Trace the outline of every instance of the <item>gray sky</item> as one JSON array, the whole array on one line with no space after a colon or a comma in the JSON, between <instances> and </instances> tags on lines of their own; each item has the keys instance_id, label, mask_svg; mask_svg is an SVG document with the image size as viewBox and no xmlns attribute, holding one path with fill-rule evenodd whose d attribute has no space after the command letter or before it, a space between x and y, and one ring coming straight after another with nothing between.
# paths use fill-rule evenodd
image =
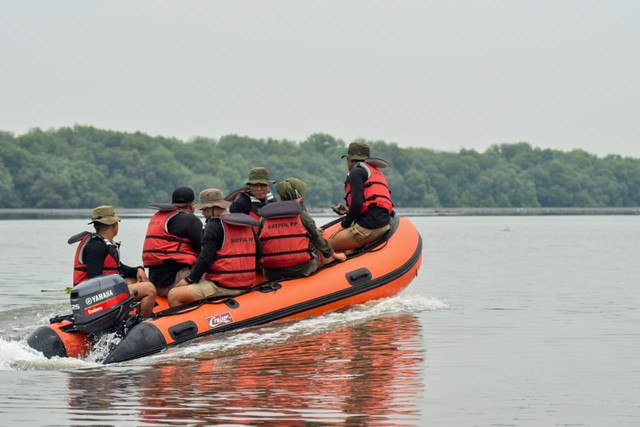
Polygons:
<instances>
[{"instance_id":1,"label":"gray sky","mask_svg":"<svg viewBox=\"0 0 640 427\"><path fill-rule=\"evenodd\" d=\"M640 158L640 0L590 0L394 1L359 0L181 1L60 1L0 0L0 129L22 134L32 127L48 128L81 124L122 131L138 131L188 140L195 136L219 137L228 133L300 141L319 131L348 141L358 137L395 142L402 147L424 147L452 152L464 148L482 151L494 144L525 141L537 147L567 150L581 148L598 155L613 153Z\"/></svg>"}]
</instances>

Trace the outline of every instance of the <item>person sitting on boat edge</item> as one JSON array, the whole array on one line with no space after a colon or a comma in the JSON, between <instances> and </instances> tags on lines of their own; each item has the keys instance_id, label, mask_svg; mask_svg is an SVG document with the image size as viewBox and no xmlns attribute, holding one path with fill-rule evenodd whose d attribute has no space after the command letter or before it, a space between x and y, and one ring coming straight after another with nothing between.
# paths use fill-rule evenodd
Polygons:
<instances>
[{"instance_id":1,"label":"person sitting on boat edge","mask_svg":"<svg viewBox=\"0 0 640 427\"><path fill-rule=\"evenodd\" d=\"M258 224L257 220L248 215L240 213L229 213L230 202L225 200L222 191L216 188L209 188L200 193L197 208L201 210L206 219L201 252L189 275L180 281L167 295L170 307L213 296L233 296L241 294L253 286L256 279L256 269L262 254L261 246L254 229Z\"/></svg>"},{"instance_id":2,"label":"person sitting on boat edge","mask_svg":"<svg viewBox=\"0 0 640 427\"><path fill-rule=\"evenodd\" d=\"M159 210L150 219L147 229L143 249L142 258L144 266L148 268L150 281L154 284L158 295L167 296L168 292L181 280L188 276L191 268L195 263L200 252L202 243L202 221L194 214L195 208L195 195L192 189L188 187L178 187L172 194L171 204L155 204L148 206Z\"/></svg>"},{"instance_id":3,"label":"person sitting on boat edge","mask_svg":"<svg viewBox=\"0 0 640 427\"><path fill-rule=\"evenodd\" d=\"M239 192L235 199L229 208L230 213L242 213L253 216L256 220L260 220L260 212L263 207L270 203L277 202L270 190L270 185L276 183L270 179L267 167L255 167L250 170L248 181L246 183L249 189Z\"/></svg>"},{"instance_id":4,"label":"person sitting on boat edge","mask_svg":"<svg viewBox=\"0 0 640 427\"><path fill-rule=\"evenodd\" d=\"M121 218L117 216L112 206L104 205L92 209L92 221L88 223L94 225L95 233L86 232L81 239L74 257L74 269L73 286L97 276L109 274L120 274L128 284L129 290L135 301L140 301L140 315L144 318L150 317L155 303L156 295L155 287L148 279L143 266L131 267L121 263L119 249L120 244L113 241L118 232Z\"/></svg>"},{"instance_id":5,"label":"person sitting on boat edge","mask_svg":"<svg viewBox=\"0 0 640 427\"><path fill-rule=\"evenodd\" d=\"M355 141L349 145L347 154L341 157L346 159L348 173L345 183L345 196L346 206L341 203L335 208L337 212L345 216L341 223L342 228L332 235L328 240L331 246L338 251L347 251L357 249L375 241L387 232L390 228L390 219L393 214L393 205L390 192L386 178L379 169L381 163L386 165L382 159L378 162L370 161L370 146L362 141Z\"/></svg>"},{"instance_id":6,"label":"person sitting on boat edge","mask_svg":"<svg viewBox=\"0 0 640 427\"><path fill-rule=\"evenodd\" d=\"M277 183L276 188L282 201L268 205L262 209L263 218L259 230L259 237L263 247L263 271L266 279L271 280L279 278L308 276L317 270L319 266L335 260L344 261L347 256L341 252L335 252L322 235L315 222L306 209L303 198L306 193L307 187L306 183L297 178L291 177Z\"/></svg>"}]
</instances>

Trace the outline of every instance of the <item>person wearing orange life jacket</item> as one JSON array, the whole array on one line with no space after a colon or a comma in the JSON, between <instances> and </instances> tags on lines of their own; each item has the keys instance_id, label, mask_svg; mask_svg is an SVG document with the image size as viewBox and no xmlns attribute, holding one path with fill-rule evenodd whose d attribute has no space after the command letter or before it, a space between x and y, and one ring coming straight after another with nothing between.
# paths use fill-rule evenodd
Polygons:
<instances>
[{"instance_id":1,"label":"person wearing orange life jacket","mask_svg":"<svg viewBox=\"0 0 640 427\"><path fill-rule=\"evenodd\" d=\"M345 251L354 250L373 242L385 234L390 228L390 218L394 213L390 192L386 178L378 168L386 166L386 162L379 159L370 159L370 147L365 142L357 141L349 145L347 154L342 156L347 158L347 167L349 171L345 183L345 196L346 206L342 203L335 207L336 212L345 216L341 223L342 228L332 235L328 240L331 246L338 251Z\"/></svg>"},{"instance_id":2,"label":"person wearing orange life jacket","mask_svg":"<svg viewBox=\"0 0 640 427\"><path fill-rule=\"evenodd\" d=\"M268 187L275 182L270 179L268 169L264 167L256 167L250 170L248 181L246 183L248 189L240 192L236 197L228 210L232 213L243 213L251 216L258 220L260 219L260 212L262 208L268 204L277 201Z\"/></svg>"},{"instance_id":3,"label":"person wearing orange life jacket","mask_svg":"<svg viewBox=\"0 0 640 427\"><path fill-rule=\"evenodd\" d=\"M113 244L96 233L84 232L75 253L74 262L73 287L89 279L89 269L86 262L83 260L87 258L86 251L87 246L91 241L91 239L103 239L107 249L106 254L103 260L101 268L99 263L94 262L90 262L92 272L91 277L95 277L101 275L119 274L120 270L118 263L115 256L116 249L112 248ZM91 251L91 255L97 255L97 252Z\"/></svg>"},{"instance_id":4,"label":"person wearing orange life jacket","mask_svg":"<svg viewBox=\"0 0 640 427\"><path fill-rule=\"evenodd\" d=\"M258 262L262 256L262 249L254 230L258 225L258 221L248 215L240 213L229 213L230 202L224 200L223 192L215 187L201 191L196 207L201 210L206 219L201 252L189 275L180 281L168 294L168 302L171 307L193 301L215 296L234 296L243 293L254 285Z\"/></svg>"},{"instance_id":5,"label":"person wearing orange life jacket","mask_svg":"<svg viewBox=\"0 0 640 427\"><path fill-rule=\"evenodd\" d=\"M343 261L347 258L343 252L334 252L316 225L313 219L306 210L303 199L308 185L299 179L291 177L277 183L276 188L282 201L265 206L262 210L263 217L259 230L259 237L263 247L263 273L268 280L279 278L308 276L317 270L321 264L325 264L334 260Z\"/></svg>"},{"instance_id":6,"label":"person wearing orange life jacket","mask_svg":"<svg viewBox=\"0 0 640 427\"><path fill-rule=\"evenodd\" d=\"M194 214L195 208L195 196L193 190L188 187L179 187L174 190L171 204L159 203L148 206L159 210L150 218L144 243L142 257L144 266L148 268L150 281L156 286L157 294L163 296L167 296L169 290L190 273L190 268L195 263L200 252L202 241L202 221Z\"/></svg>"},{"instance_id":7,"label":"person wearing orange life jacket","mask_svg":"<svg viewBox=\"0 0 640 427\"><path fill-rule=\"evenodd\" d=\"M102 275L111 274L120 274L125 279L135 300L140 302L140 315L145 318L150 316L155 303L156 291L152 283L148 279L143 267L131 267L124 264L120 261L119 244L113 240L118 233L120 218L115 212L112 206L105 205L94 208L92 214L92 221L88 223L94 225L95 233L84 232L74 258L74 286L88 279ZM78 241L72 238L68 242Z\"/></svg>"}]
</instances>

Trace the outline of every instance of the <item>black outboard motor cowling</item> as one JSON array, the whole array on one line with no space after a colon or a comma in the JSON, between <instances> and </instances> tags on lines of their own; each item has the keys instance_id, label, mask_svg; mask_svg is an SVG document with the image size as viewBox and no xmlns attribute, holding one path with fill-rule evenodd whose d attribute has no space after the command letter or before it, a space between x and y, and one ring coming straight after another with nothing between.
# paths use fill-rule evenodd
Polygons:
<instances>
[{"instance_id":1,"label":"black outboard motor cowling","mask_svg":"<svg viewBox=\"0 0 640 427\"><path fill-rule=\"evenodd\" d=\"M121 331L130 315L130 311L138 305L130 294L127 284L122 277L116 274L112 274L93 278L79 284L72 289L70 299L74 320L74 329L88 333L99 335L106 332Z\"/></svg>"}]
</instances>

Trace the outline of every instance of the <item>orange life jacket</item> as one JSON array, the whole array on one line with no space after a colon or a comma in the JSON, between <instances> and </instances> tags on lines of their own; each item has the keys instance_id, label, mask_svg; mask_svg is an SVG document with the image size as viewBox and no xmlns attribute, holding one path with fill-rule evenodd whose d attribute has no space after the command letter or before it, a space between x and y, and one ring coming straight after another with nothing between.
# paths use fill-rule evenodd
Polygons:
<instances>
[{"instance_id":1,"label":"orange life jacket","mask_svg":"<svg viewBox=\"0 0 640 427\"><path fill-rule=\"evenodd\" d=\"M114 246L112 243L107 241L97 234L87 232L81 239L75 254L74 263L73 286L75 286L89 279L86 265L82 260L85 249L90 239L96 238L104 240L107 247ZM105 258L102 274L104 275L111 274L119 274L119 261L109 252Z\"/></svg>"},{"instance_id":2,"label":"orange life jacket","mask_svg":"<svg viewBox=\"0 0 640 427\"><path fill-rule=\"evenodd\" d=\"M143 247L142 261L145 267L161 265L170 260L183 264L191 265L195 264L199 253L192 247L192 243L188 238L175 236L169 232L167 227L169 220L183 211L177 209L167 211L159 211L153 215L149 222Z\"/></svg>"},{"instance_id":3,"label":"orange life jacket","mask_svg":"<svg viewBox=\"0 0 640 427\"><path fill-rule=\"evenodd\" d=\"M386 178L375 166L362 162L358 162L355 167L362 167L367 173L367 178L364 185L364 201L359 213L360 216L373 206L384 208L390 213L393 211L393 205ZM348 207L351 205L352 197L350 184L347 179L345 183L345 190L346 194L345 198Z\"/></svg>"},{"instance_id":4,"label":"orange life jacket","mask_svg":"<svg viewBox=\"0 0 640 427\"><path fill-rule=\"evenodd\" d=\"M302 207L300 201L291 200L274 203L264 207L261 213L264 219L259 238L263 245L263 267L268 268L287 268L307 263L312 260L311 251L311 238L303 224L301 218Z\"/></svg>"},{"instance_id":5,"label":"orange life jacket","mask_svg":"<svg viewBox=\"0 0 640 427\"><path fill-rule=\"evenodd\" d=\"M224 238L217 252L217 257L209 267L209 271L204 275L205 279L216 282L225 288L246 288L253 285L256 277L256 238L253 228L256 224L255 220L247 215L239 213L233 213L211 220L221 220Z\"/></svg>"}]
</instances>

